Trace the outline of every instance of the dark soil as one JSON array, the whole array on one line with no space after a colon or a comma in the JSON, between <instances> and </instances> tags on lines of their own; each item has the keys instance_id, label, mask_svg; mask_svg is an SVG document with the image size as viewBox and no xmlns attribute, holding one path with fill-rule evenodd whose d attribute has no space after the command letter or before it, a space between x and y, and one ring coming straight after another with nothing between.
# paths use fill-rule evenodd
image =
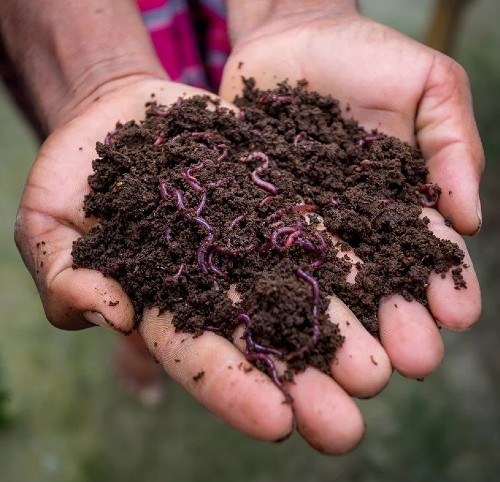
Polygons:
<instances>
[{"instance_id":1,"label":"dark soil","mask_svg":"<svg viewBox=\"0 0 500 482\"><path fill-rule=\"evenodd\" d=\"M94 174L88 179L92 191L85 197L85 213L98 218L100 224L73 244L74 267L90 267L118 280L134 303L138 324L145 306L173 311L175 328L198 335L209 329L231 339L236 325L246 324L247 359L273 375L272 356L288 361L287 377L311 364L326 372L344 338L337 325L331 322L325 312L331 294L340 297L374 336L378 335L377 309L381 298L395 292L426 305L426 289L430 272L447 273L457 289L465 287L461 274L463 254L453 243L437 239L427 228L428 218L419 219L422 205L435 205L441 189L426 183L427 171L420 150L378 132L367 133L352 119L343 118L337 100L306 91L303 84L293 88L281 83L274 92L259 91L249 79L242 97L235 99L239 114L215 105L205 96L183 100L170 107L149 103L144 122L119 125L97 147L98 158L93 162ZM354 285L345 281L352 267L344 252L352 251L362 259ZM242 299L235 301L227 296L232 286ZM342 242L326 234L321 223Z\"/></svg>"}]
</instances>

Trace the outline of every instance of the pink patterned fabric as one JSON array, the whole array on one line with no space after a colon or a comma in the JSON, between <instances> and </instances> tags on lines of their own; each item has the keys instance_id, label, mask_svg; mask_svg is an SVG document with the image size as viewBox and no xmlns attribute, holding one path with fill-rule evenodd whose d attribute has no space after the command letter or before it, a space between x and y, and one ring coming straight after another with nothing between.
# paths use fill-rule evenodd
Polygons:
<instances>
[{"instance_id":1,"label":"pink patterned fabric","mask_svg":"<svg viewBox=\"0 0 500 482\"><path fill-rule=\"evenodd\" d=\"M166 71L173 80L214 91L218 89L224 64L230 51L226 25L226 10L224 0L136 0L140 9L145 23L149 31L158 56Z\"/></svg>"}]
</instances>

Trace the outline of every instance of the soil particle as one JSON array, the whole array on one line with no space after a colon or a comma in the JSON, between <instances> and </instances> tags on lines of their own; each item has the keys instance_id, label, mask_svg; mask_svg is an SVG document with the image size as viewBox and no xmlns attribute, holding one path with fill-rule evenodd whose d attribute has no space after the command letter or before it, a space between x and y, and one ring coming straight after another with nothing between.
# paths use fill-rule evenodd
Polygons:
<instances>
[{"instance_id":1,"label":"soil particle","mask_svg":"<svg viewBox=\"0 0 500 482\"><path fill-rule=\"evenodd\" d=\"M205 374L206 373L202 370L196 374L196 375L192 377L194 382L198 382Z\"/></svg>"},{"instance_id":2,"label":"soil particle","mask_svg":"<svg viewBox=\"0 0 500 482\"><path fill-rule=\"evenodd\" d=\"M208 329L232 340L236 325L245 325L246 358L272 376L274 368L271 355L288 363L284 380L311 365L327 373L344 336L325 311L332 295L339 297L374 336L378 336L377 310L381 298L396 293L427 306L426 293L430 272L447 273L450 269L456 289L465 288L462 271L463 252L452 242L438 239L428 230L428 218L420 219L422 207L437 203L440 187L428 183L425 163L420 150L379 132L366 132L352 119L342 117L338 101L306 90L304 82L292 87L283 82L273 91L259 91L251 80L246 80L244 94L235 101L240 110L237 114L201 96L183 100L169 107L148 103L144 121L119 124L98 147L89 182L91 190L84 200L85 215L98 217L99 224L73 244L74 268L87 267L118 280L132 301L138 324L144 308L156 306L172 312L175 329L198 336ZM363 261L358 263L355 284L345 280L353 267L349 257L338 252L352 252ZM238 302L228 297L230 286L238 295Z\"/></svg>"}]
</instances>

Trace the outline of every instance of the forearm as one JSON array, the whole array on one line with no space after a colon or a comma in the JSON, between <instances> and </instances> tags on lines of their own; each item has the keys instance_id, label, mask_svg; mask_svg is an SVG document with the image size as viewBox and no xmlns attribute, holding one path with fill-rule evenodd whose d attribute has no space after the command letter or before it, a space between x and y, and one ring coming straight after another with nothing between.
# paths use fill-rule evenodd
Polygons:
<instances>
[{"instance_id":1,"label":"forearm","mask_svg":"<svg viewBox=\"0 0 500 482\"><path fill-rule=\"evenodd\" d=\"M251 36L252 31L260 27L265 23L273 24L278 29L281 22L305 22L309 18L316 18L324 16L328 13L340 16L352 15L358 13L358 0L243 0L228 0L228 21L230 37L233 45L243 38Z\"/></svg>"},{"instance_id":2,"label":"forearm","mask_svg":"<svg viewBox=\"0 0 500 482\"><path fill-rule=\"evenodd\" d=\"M148 35L136 6L133 0L76 0L72 1L54 0L1 0L0 5L0 25L3 38L8 51L24 80L42 124L48 132L69 119L78 111L107 91L141 76L166 76L157 60Z\"/></svg>"}]
</instances>

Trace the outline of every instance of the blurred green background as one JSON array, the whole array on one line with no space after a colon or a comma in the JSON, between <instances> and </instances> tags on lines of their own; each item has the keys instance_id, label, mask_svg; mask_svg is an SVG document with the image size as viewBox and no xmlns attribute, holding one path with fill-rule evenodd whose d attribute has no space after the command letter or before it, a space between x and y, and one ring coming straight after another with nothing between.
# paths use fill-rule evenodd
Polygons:
<instances>
[{"instance_id":1,"label":"blurred green background","mask_svg":"<svg viewBox=\"0 0 500 482\"><path fill-rule=\"evenodd\" d=\"M454 56L469 71L478 122L488 162L482 189L484 225L480 235L468 242L482 284L484 308L481 322L468 333L445 334L447 357L438 372L421 383L394 376L391 385L376 399L360 403L369 427L363 444L353 453L341 458L327 458L316 453L296 436L281 445L262 444L242 437L197 406L181 389L170 384L167 402L157 409L147 409L128 397L112 376L113 336L97 328L76 334L59 331L47 324L34 286L14 246L12 232L18 202L29 166L36 154L37 144L6 96L0 89L0 218L4 227L0 230L0 481L5 482L162 481L294 481L309 482L334 481L367 482L375 481L478 482L499 481L500 474L500 326L498 322L500 257L500 160L500 37L498 0L476 0L468 9L462 22ZM362 1L365 13L418 39L424 39L434 2L405 0Z\"/></svg>"}]
</instances>

